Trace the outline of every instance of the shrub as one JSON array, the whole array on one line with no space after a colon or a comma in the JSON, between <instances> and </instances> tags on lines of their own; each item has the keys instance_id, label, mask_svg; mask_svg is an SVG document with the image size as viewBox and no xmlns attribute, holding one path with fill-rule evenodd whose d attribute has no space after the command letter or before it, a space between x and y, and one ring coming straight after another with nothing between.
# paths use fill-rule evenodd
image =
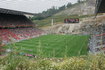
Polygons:
<instances>
[{"instance_id":1,"label":"shrub","mask_svg":"<svg viewBox=\"0 0 105 70\"><path fill-rule=\"evenodd\" d=\"M44 59L46 58L39 58L41 59L37 58L39 59L30 58L19 56L14 55L10 55L2 58L0 58L0 70L105 70L105 55L93 55L85 56L77 57L65 58L59 59L60 58L55 58L53 59L54 58L47 59L49 58Z\"/></svg>"}]
</instances>

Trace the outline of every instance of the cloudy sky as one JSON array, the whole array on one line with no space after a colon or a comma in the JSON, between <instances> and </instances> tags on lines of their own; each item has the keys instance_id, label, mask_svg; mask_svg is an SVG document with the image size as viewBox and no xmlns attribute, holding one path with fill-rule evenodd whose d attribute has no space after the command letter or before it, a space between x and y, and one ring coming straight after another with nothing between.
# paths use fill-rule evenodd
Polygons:
<instances>
[{"instance_id":1,"label":"cloudy sky","mask_svg":"<svg viewBox=\"0 0 105 70\"><path fill-rule=\"evenodd\" d=\"M9 9L23 11L32 13L36 13L41 12L50 8L53 6L55 6L59 7L68 3L68 2L72 2L73 3L77 2L77 0L0 0L0 8L4 8Z\"/></svg>"}]
</instances>

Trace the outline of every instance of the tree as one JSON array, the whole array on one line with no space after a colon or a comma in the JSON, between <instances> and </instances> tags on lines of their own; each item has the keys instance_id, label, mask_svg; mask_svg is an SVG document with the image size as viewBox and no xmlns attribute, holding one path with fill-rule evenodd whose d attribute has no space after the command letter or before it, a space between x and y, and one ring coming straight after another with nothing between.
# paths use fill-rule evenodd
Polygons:
<instances>
[{"instance_id":1,"label":"tree","mask_svg":"<svg viewBox=\"0 0 105 70\"><path fill-rule=\"evenodd\" d=\"M81 0L78 0L78 3L81 3Z\"/></svg>"},{"instance_id":2,"label":"tree","mask_svg":"<svg viewBox=\"0 0 105 70\"><path fill-rule=\"evenodd\" d=\"M66 8L66 6L64 4L63 6L59 7L59 11L65 10Z\"/></svg>"},{"instance_id":3,"label":"tree","mask_svg":"<svg viewBox=\"0 0 105 70\"><path fill-rule=\"evenodd\" d=\"M72 5L72 3L68 3L67 6L67 8L70 8Z\"/></svg>"}]
</instances>

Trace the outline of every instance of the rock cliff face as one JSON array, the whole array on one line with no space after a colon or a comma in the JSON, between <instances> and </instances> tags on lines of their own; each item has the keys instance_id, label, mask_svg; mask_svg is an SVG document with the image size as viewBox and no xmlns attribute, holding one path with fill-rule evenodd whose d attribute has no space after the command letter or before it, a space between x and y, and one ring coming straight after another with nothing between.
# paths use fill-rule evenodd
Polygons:
<instances>
[{"instance_id":1,"label":"rock cliff face","mask_svg":"<svg viewBox=\"0 0 105 70\"><path fill-rule=\"evenodd\" d=\"M87 21L82 22L85 23L81 25L81 29L80 29L83 34L86 34L91 35L90 41L89 44L89 48L91 53L96 53L94 54L101 53L105 53L105 48L104 50L105 46L105 15L101 15L103 16L99 16L95 19L91 19Z\"/></svg>"},{"instance_id":2,"label":"rock cliff face","mask_svg":"<svg viewBox=\"0 0 105 70\"><path fill-rule=\"evenodd\" d=\"M104 27L105 29L105 15L99 15L101 16L96 16L98 17L94 19L94 18L87 19L87 20L82 22L81 29L79 29L83 32L81 33L87 32L85 33L93 35L97 34L101 34L103 30L105 33Z\"/></svg>"},{"instance_id":3,"label":"rock cliff face","mask_svg":"<svg viewBox=\"0 0 105 70\"><path fill-rule=\"evenodd\" d=\"M89 0L83 3L78 4L70 8L67 8L67 9L56 14L55 16L64 15L89 15L94 14L95 10L95 6L96 0Z\"/></svg>"},{"instance_id":4,"label":"rock cliff face","mask_svg":"<svg viewBox=\"0 0 105 70\"><path fill-rule=\"evenodd\" d=\"M77 24L59 24L52 27L48 29L47 28L48 33L63 34L80 34L80 30L81 24L79 23Z\"/></svg>"},{"instance_id":5,"label":"rock cliff face","mask_svg":"<svg viewBox=\"0 0 105 70\"><path fill-rule=\"evenodd\" d=\"M55 33L60 34L58 33L71 34L79 34L90 35L94 35L101 34L103 30L105 27L105 19L104 21L105 17L104 15L99 15L101 16L96 16L98 17L94 19L93 17L85 18L81 21L79 22L81 23L78 23L74 24L76 23L72 24L73 23L69 24L63 24L65 23L61 24L58 24L53 26L46 30L48 30L48 33ZM105 33L105 30L104 31Z\"/></svg>"}]
</instances>

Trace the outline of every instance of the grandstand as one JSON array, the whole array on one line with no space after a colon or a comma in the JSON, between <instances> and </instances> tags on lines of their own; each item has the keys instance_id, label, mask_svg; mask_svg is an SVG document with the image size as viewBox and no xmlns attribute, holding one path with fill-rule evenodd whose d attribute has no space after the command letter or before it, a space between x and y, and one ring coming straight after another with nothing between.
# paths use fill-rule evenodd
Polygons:
<instances>
[{"instance_id":1,"label":"grandstand","mask_svg":"<svg viewBox=\"0 0 105 70\"><path fill-rule=\"evenodd\" d=\"M6 9L0 8L0 38L2 39L2 43L6 44L11 42L11 40L18 41L31 38L39 36L44 34L44 32L42 30L35 28L35 24L23 14L32 15L34 14L25 12L17 11Z\"/></svg>"}]
</instances>

